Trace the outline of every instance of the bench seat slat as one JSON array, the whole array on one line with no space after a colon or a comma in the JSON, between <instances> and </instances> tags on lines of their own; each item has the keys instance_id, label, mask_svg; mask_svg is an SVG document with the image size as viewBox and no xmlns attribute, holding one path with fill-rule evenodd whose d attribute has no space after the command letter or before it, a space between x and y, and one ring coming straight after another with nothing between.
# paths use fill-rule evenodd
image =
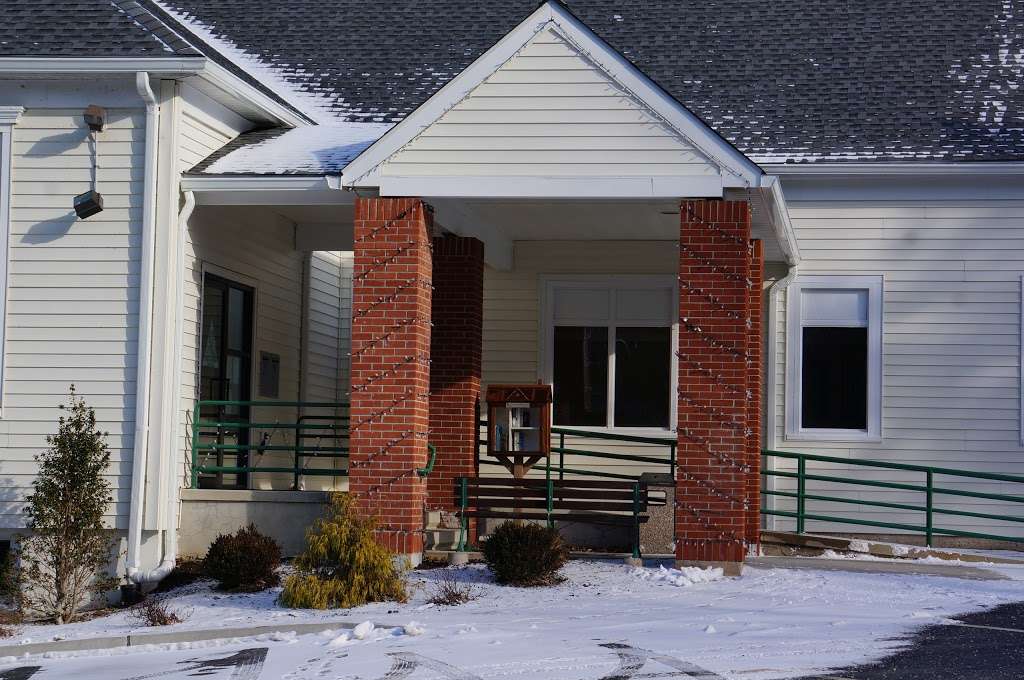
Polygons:
<instances>
[{"instance_id":1,"label":"bench seat slat","mask_svg":"<svg viewBox=\"0 0 1024 680\"><path fill-rule=\"evenodd\" d=\"M633 504L595 501L556 501L552 504L555 510L565 509L570 510L591 510L602 511L633 512ZM498 508L505 509L513 509L517 507L526 509L533 508L547 509L547 503L546 499L489 499L485 500L479 499L469 505L478 509ZM640 505L639 510L644 511L644 506Z\"/></svg>"},{"instance_id":2,"label":"bench seat slat","mask_svg":"<svg viewBox=\"0 0 1024 680\"><path fill-rule=\"evenodd\" d=\"M490 487L475 489L469 486L467 493L469 497L483 499L497 497L546 498L547 493L545 488L533 489ZM556 498L576 499L617 500L632 502L635 496L632 491L601 491L573 489L555 489L553 495ZM648 498L647 490L641 490L639 496L641 500Z\"/></svg>"},{"instance_id":3,"label":"bench seat slat","mask_svg":"<svg viewBox=\"0 0 1024 680\"><path fill-rule=\"evenodd\" d=\"M607 489L618 490L632 490L635 483L626 481L614 480L551 480L555 488ZM497 486L546 487L548 482L544 479L519 479L478 477L467 479L468 486ZM459 487L459 483L457 479L454 486ZM647 486L641 483L642 488Z\"/></svg>"},{"instance_id":4,"label":"bench seat slat","mask_svg":"<svg viewBox=\"0 0 1024 680\"><path fill-rule=\"evenodd\" d=\"M584 522L601 524L624 525L630 526L634 524L634 518L630 515L617 515L594 513L552 513L550 516L552 520L571 522ZM467 517L480 518L509 519L535 520L544 521L548 520L548 515L544 513L507 512L492 510L470 510L465 513ZM641 523L647 522L649 518L645 516L641 516L635 519Z\"/></svg>"}]
</instances>

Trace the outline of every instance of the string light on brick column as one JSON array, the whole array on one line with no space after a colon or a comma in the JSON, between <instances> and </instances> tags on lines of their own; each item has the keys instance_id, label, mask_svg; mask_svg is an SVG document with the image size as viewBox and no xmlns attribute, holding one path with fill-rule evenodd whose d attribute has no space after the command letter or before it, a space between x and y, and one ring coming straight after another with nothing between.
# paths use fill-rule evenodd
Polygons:
<instances>
[{"instance_id":1,"label":"string light on brick column","mask_svg":"<svg viewBox=\"0 0 1024 680\"><path fill-rule=\"evenodd\" d=\"M754 286L748 266L740 270L731 262L717 260L707 251L682 241L679 245L681 256L693 261L689 265L682 263L678 280L681 293L687 296L710 317L703 325L712 327L726 319L748 332L754 325L746 302L730 302L734 298L746 297ZM721 525L724 513L733 513L738 508L745 512L749 511L750 503L746 496L720 486L712 473L694 467L681 460L677 476L700 489L702 494L718 500L717 507L697 509L683 499L674 500L674 505L712 536L708 538L682 540L683 545L704 548L711 543L745 545L745 537ZM741 384L734 383L735 373L744 373L752 363L752 356L743 342L733 343L704 330L699 322L680 315L681 332L694 337L715 354L726 354L734 367L730 374L721 369L721 360L705 360L683 347L675 353L686 369L704 377L718 389L730 394L733 399L751 399L752 394L742 377ZM689 410L698 413L709 421L708 430L723 429L732 431L731 437L746 438L750 432L745 419L738 419L736 414L709 404L706 398L697 398L696 390L690 391L681 386L678 390L679 401ZM705 455L726 469L742 475L750 474L751 468L744 459L735 458L721 451L721 440L701 436L688 428L680 427L678 431L681 440L688 440L687 449L695 455ZM748 258L752 252L751 240L714 221L699 217L693 204L683 203L683 214L689 228L704 232L703 243L710 241L746 247ZM720 293L702 281L700 286L686 278L686 271L717 274L744 292ZM682 451L679 457L684 458L688 452ZM743 258L738 251L737 260ZM737 364L743 364L743 372Z\"/></svg>"},{"instance_id":2,"label":"string light on brick column","mask_svg":"<svg viewBox=\"0 0 1024 680\"><path fill-rule=\"evenodd\" d=\"M432 282L424 280L422 277L416 277L402 282L396 290L387 296L380 297L364 309L356 310L355 315L358 318L365 316L381 305L392 303L396 300L408 289L418 285L425 290L433 290Z\"/></svg>"},{"instance_id":3,"label":"string light on brick column","mask_svg":"<svg viewBox=\"0 0 1024 680\"><path fill-rule=\"evenodd\" d=\"M389 239L381 243L383 254L373 259L353 275L354 282L363 282L419 247L432 251L432 242L413 239L397 240L393 233L399 222L409 218L420 210L427 213L431 208L423 201L417 201L393 217L356 238L355 244L366 244L382 238ZM365 318L376 309L399 302L403 295L416 295L416 289L432 292L433 286L428 277L414 276L401 281L389 281L392 291L355 311L354 318ZM349 354L351 358L359 358L374 349L384 348L401 331L415 326L430 327L431 320L415 313L397 320L389 319L389 325ZM430 366L430 354L422 352L408 355L391 365L362 379L350 388L353 393L366 392L371 386L399 374L412 366ZM403 442L427 438L428 432L408 428L367 455L364 460L349 461L349 469L365 468L377 464ZM350 433L375 422L381 423L409 400L427 398L427 393L414 389L409 389L386 405L371 412L352 425ZM416 467L412 467L379 484L362 491L352 492L356 497L375 498L391 490L393 486L410 478L417 479ZM388 525L379 525L378 532L402 536L422 534L422 529L410 529Z\"/></svg>"}]
</instances>

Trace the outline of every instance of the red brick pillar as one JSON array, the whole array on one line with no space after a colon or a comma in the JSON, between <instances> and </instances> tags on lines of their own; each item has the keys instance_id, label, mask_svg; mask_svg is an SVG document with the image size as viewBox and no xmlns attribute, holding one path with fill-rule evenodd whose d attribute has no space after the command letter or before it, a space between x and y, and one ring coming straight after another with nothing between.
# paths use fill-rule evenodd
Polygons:
<instances>
[{"instance_id":1,"label":"red brick pillar","mask_svg":"<svg viewBox=\"0 0 1024 680\"><path fill-rule=\"evenodd\" d=\"M680 309L678 379L678 464L676 484L676 551L679 561L694 563L718 563L736 573L746 553L746 521L748 512L749 438L748 390L750 276L752 256L750 237L750 210L748 202L694 200L681 203L679 290Z\"/></svg>"},{"instance_id":2,"label":"red brick pillar","mask_svg":"<svg viewBox=\"0 0 1024 680\"><path fill-rule=\"evenodd\" d=\"M432 259L431 252L432 209L418 198L357 198L355 207L351 379L350 489L363 511L378 518L378 536L387 546L417 563L422 554L426 483L416 472L427 464Z\"/></svg>"},{"instance_id":3,"label":"red brick pillar","mask_svg":"<svg viewBox=\"0 0 1024 680\"><path fill-rule=\"evenodd\" d=\"M484 250L483 243L476 239L449 235L433 240L433 323L431 343L430 406L430 441L436 448L436 462L428 481L428 508L454 510L454 477L475 475L477 442L477 413L481 376Z\"/></svg>"},{"instance_id":4,"label":"red brick pillar","mask_svg":"<svg viewBox=\"0 0 1024 680\"><path fill-rule=\"evenodd\" d=\"M748 334L747 347L749 359L747 365L748 398L747 405L747 448L749 471L747 475L747 496L746 539L749 546L757 547L760 543L760 529L761 525L760 510L762 426L763 347L762 328L762 316L764 265L763 241L757 240L751 242L750 284L747 301Z\"/></svg>"}]
</instances>

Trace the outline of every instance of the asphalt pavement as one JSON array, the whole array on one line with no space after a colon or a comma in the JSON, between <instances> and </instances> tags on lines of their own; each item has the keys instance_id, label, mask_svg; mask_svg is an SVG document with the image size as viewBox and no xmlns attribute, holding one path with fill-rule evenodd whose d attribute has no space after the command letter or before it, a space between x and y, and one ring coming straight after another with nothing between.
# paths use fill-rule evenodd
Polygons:
<instances>
[{"instance_id":1,"label":"asphalt pavement","mask_svg":"<svg viewBox=\"0 0 1024 680\"><path fill-rule=\"evenodd\" d=\"M959 617L948 622L928 626L906 640L907 646L880 660L859 666L838 670L831 674L815 677L826 680L1021 680L1024 676L1024 602L1004 605L988 610Z\"/></svg>"}]
</instances>

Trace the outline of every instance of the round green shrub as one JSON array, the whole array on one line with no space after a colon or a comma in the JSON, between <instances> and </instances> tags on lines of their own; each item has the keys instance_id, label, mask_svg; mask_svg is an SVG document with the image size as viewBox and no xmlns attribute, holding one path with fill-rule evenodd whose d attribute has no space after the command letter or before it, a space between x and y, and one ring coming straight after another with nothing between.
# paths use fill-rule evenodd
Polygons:
<instances>
[{"instance_id":1,"label":"round green shrub","mask_svg":"<svg viewBox=\"0 0 1024 680\"><path fill-rule=\"evenodd\" d=\"M236 533L219 535L211 545L203 563L203 570L206 575L218 582L218 587L223 590L246 592L257 592L277 585L280 580L276 570L281 565L281 549L275 540L259 532L254 524L239 529Z\"/></svg>"},{"instance_id":2,"label":"round green shrub","mask_svg":"<svg viewBox=\"0 0 1024 680\"><path fill-rule=\"evenodd\" d=\"M538 586L551 585L561 580L558 572L568 559L568 550L557 530L532 523L506 522L498 527L482 546L484 559L498 583L519 586Z\"/></svg>"}]
</instances>

